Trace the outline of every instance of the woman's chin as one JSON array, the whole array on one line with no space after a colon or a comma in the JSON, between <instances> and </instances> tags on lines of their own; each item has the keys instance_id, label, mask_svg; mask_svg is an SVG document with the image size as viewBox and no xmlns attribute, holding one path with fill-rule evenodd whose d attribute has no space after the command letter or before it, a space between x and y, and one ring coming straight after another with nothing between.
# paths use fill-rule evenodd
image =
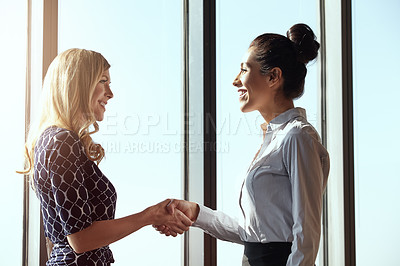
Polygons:
<instances>
[{"instance_id":1,"label":"woman's chin","mask_svg":"<svg viewBox=\"0 0 400 266\"><path fill-rule=\"evenodd\" d=\"M104 115L95 115L95 118L97 122L99 122L103 121L104 117Z\"/></svg>"},{"instance_id":2,"label":"woman's chin","mask_svg":"<svg viewBox=\"0 0 400 266\"><path fill-rule=\"evenodd\" d=\"M241 112L245 113L253 111L250 107L245 104L240 104L240 108Z\"/></svg>"}]
</instances>

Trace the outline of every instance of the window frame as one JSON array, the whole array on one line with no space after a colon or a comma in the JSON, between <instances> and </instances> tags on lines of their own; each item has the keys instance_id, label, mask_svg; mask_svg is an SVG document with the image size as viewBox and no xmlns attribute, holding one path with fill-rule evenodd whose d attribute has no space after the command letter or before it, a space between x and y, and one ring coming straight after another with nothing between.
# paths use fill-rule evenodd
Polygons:
<instances>
[{"instance_id":1,"label":"window frame","mask_svg":"<svg viewBox=\"0 0 400 266\"><path fill-rule=\"evenodd\" d=\"M48 67L53 59L57 54L57 32L58 10L58 0L27 0L28 13L27 20L27 60L25 108L25 131L27 136L31 119L35 115L43 79ZM26 175L24 185L23 223L22 252L23 260L22 265L45 265L47 258L46 242L44 237L43 226L40 211L40 207L37 203L37 198L29 182L29 176ZM34 245L31 243L37 243L40 245Z\"/></svg>"},{"instance_id":2,"label":"window frame","mask_svg":"<svg viewBox=\"0 0 400 266\"><path fill-rule=\"evenodd\" d=\"M216 146L216 68L216 48L215 1L209 0L198 1L194 0L184 0L185 12L184 16L185 48L185 80L184 85L185 109L185 165L185 199L216 209L216 150L211 148ZM195 266L206 265L212 266L216 265L216 239L197 229L190 229L185 238L185 265L191 265ZM200 114L203 124L194 124L190 118L195 114ZM190 145L201 145L204 151L196 152L190 152ZM192 134L191 132L202 132L201 135Z\"/></svg>"},{"instance_id":3,"label":"window frame","mask_svg":"<svg viewBox=\"0 0 400 266\"><path fill-rule=\"evenodd\" d=\"M355 254L356 250L355 245L355 215L354 166L354 143L353 98L353 76L352 27L352 1L348 1L342 0L342 63L342 73L343 81L342 90L343 126L343 156L344 170L343 174L344 190L344 209L345 253L345 265L356 265L356 258Z\"/></svg>"},{"instance_id":4,"label":"window frame","mask_svg":"<svg viewBox=\"0 0 400 266\"><path fill-rule=\"evenodd\" d=\"M324 265L356 265L355 258L354 211L354 148L353 135L352 64L351 1L340 0L328 1L319 0L323 11L323 21L320 32L324 32L325 56L323 79L325 84L326 120L326 145L330 154L331 168L327 188L327 223L329 227L329 232L336 232L327 235L325 241L327 245L327 258Z\"/></svg>"}]
</instances>

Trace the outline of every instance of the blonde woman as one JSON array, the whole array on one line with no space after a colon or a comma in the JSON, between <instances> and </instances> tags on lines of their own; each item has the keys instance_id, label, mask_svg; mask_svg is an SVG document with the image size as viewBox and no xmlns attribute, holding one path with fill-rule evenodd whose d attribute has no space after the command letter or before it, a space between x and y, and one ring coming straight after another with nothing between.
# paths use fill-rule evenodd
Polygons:
<instances>
[{"instance_id":1,"label":"blonde woman","mask_svg":"<svg viewBox=\"0 0 400 266\"><path fill-rule=\"evenodd\" d=\"M101 171L97 165L105 155L102 146L94 143L90 135L99 130L97 122L103 120L107 102L114 97L110 87L111 80L109 71L110 65L100 53L82 49L70 49L58 55L51 64L44 81L42 111L38 124L31 129L26 147L26 155L29 165L28 169L22 173L31 174L32 185L40 201L45 235L54 244L47 265L110 265L114 260L113 255L108 245L150 224L167 224L175 233L182 234L193 222L180 212L169 214L165 207L169 201L165 201L150 207L139 213L118 219L114 219L117 196L115 189L110 181Z\"/></svg>"}]
</instances>

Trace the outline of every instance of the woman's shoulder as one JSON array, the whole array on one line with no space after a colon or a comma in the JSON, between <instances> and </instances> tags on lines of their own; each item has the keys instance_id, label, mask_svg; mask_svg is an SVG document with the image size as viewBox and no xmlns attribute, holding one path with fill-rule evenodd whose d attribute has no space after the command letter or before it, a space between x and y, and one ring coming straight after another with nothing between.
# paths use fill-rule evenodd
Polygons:
<instances>
[{"instance_id":1,"label":"woman's shoulder","mask_svg":"<svg viewBox=\"0 0 400 266\"><path fill-rule=\"evenodd\" d=\"M71 147L76 145L80 146L80 140L78 135L74 132L73 131L55 126L50 126L44 130L38 140L37 145L38 146L45 146L48 148L58 148L67 146Z\"/></svg>"},{"instance_id":2,"label":"woman's shoulder","mask_svg":"<svg viewBox=\"0 0 400 266\"><path fill-rule=\"evenodd\" d=\"M70 130L63 128L55 126L51 126L47 128L42 132L41 137L48 137L53 138L60 141L79 140L79 139L78 135L74 132Z\"/></svg>"},{"instance_id":3,"label":"woman's shoulder","mask_svg":"<svg viewBox=\"0 0 400 266\"><path fill-rule=\"evenodd\" d=\"M295 119L288 124L286 131L287 131L286 136L286 141L304 141L321 142L321 139L318 132L317 131L307 120L303 119Z\"/></svg>"},{"instance_id":4,"label":"woman's shoulder","mask_svg":"<svg viewBox=\"0 0 400 266\"><path fill-rule=\"evenodd\" d=\"M79 139L78 135L74 132L70 130L64 128L54 127L54 139L61 142L75 142L79 141Z\"/></svg>"}]
</instances>

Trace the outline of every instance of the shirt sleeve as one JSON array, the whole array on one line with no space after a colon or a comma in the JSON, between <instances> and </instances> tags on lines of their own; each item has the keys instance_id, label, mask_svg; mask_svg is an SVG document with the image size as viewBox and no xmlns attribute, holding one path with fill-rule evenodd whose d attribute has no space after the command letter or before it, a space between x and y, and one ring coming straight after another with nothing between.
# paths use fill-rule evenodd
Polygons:
<instances>
[{"instance_id":1,"label":"shirt sleeve","mask_svg":"<svg viewBox=\"0 0 400 266\"><path fill-rule=\"evenodd\" d=\"M240 244L243 244L240 235L245 234L245 230L239 225L237 221L229 216L222 212L213 210L204 206L200 205L200 211L197 219L193 226L200 228L208 234L221 240L232 242Z\"/></svg>"},{"instance_id":2,"label":"shirt sleeve","mask_svg":"<svg viewBox=\"0 0 400 266\"><path fill-rule=\"evenodd\" d=\"M54 195L56 215L60 219L62 228L57 229L63 231L65 235L69 235L79 231L91 225L92 221L91 216L91 208L88 202L89 195L87 189L84 184L84 172L83 168L86 156L83 151L79 138L68 131L63 131L54 136L54 143L49 152L49 174L51 182L51 189Z\"/></svg>"},{"instance_id":3,"label":"shirt sleeve","mask_svg":"<svg viewBox=\"0 0 400 266\"><path fill-rule=\"evenodd\" d=\"M319 246L321 225L322 198L326 183L329 166L325 165L327 153L325 149L320 143L316 134L312 135L304 129L298 131L288 135L288 140L285 144L285 150L284 161L288 171L292 190L292 206L293 224L292 231L293 235L292 250L287 262L287 266L307 266L314 265Z\"/></svg>"}]
</instances>

